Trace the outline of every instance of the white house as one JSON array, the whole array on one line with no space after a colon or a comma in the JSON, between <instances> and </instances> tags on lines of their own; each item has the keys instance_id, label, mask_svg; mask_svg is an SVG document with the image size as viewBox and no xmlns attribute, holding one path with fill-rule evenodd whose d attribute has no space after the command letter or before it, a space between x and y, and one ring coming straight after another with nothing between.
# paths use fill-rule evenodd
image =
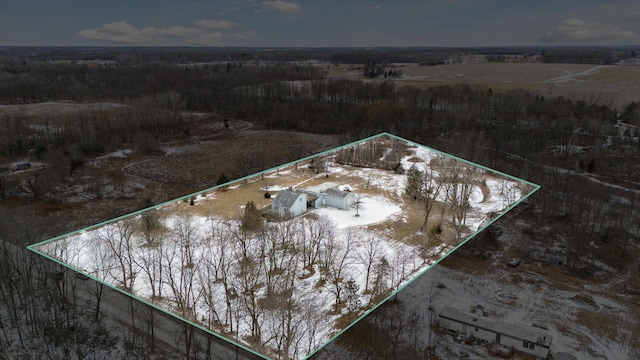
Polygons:
<instances>
[{"instance_id":1,"label":"white house","mask_svg":"<svg viewBox=\"0 0 640 360\"><path fill-rule=\"evenodd\" d=\"M541 358L547 358L549 353L549 348L553 337L539 329L525 327L485 318L471 313L461 311L451 307L445 307L439 315L439 325L451 331L488 342L511 347L515 350L534 355Z\"/></svg>"},{"instance_id":2,"label":"white house","mask_svg":"<svg viewBox=\"0 0 640 360\"><path fill-rule=\"evenodd\" d=\"M338 184L328 182L315 188L303 190L282 190L277 193L271 204L271 212L284 217L292 218L306 213L309 207L313 207L318 208L322 206L331 207L346 210L357 201L357 195L351 192L339 190Z\"/></svg>"},{"instance_id":3,"label":"white house","mask_svg":"<svg viewBox=\"0 0 640 360\"><path fill-rule=\"evenodd\" d=\"M340 209L347 209L356 202L356 194L346 191L339 190L336 186L335 188L330 188L323 191L318 194L318 197L315 202L315 207L328 206Z\"/></svg>"},{"instance_id":4,"label":"white house","mask_svg":"<svg viewBox=\"0 0 640 360\"><path fill-rule=\"evenodd\" d=\"M276 195L271 205L272 212L285 217L295 217L305 213L307 210L307 194L298 191L288 190L281 190Z\"/></svg>"}]
</instances>

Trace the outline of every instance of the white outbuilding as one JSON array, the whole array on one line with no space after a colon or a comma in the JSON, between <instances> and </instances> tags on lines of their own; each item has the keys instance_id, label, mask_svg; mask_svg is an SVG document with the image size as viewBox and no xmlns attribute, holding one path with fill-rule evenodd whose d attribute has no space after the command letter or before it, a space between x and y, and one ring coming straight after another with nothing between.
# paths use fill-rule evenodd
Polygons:
<instances>
[{"instance_id":1,"label":"white outbuilding","mask_svg":"<svg viewBox=\"0 0 640 360\"><path fill-rule=\"evenodd\" d=\"M541 330L531 327L521 326L490 319L450 307L445 307L439 315L439 325L444 328L456 333L462 334L468 337L482 340L489 343L499 344L505 346L514 348L513 350L531 354L544 359L548 357L552 336Z\"/></svg>"},{"instance_id":2,"label":"white outbuilding","mask_svg":"<svg viewBox=\"0 0 640 360\"><path fill-rule=\"evenodd\" d=\"M335 188L330 188L323 191L319 194L317 199L315 203L315 207L327 206L345 210L355 203L356 199L356 195L352 192L339 190L336 186Z\"/></svg>"}]
</instances>

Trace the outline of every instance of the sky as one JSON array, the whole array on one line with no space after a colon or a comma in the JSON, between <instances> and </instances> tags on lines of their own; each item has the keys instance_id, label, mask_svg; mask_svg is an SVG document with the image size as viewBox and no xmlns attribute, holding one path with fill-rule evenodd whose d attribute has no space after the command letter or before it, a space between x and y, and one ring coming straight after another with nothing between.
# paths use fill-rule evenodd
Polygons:
<instances>
[{"instance_id":1,"label":"sky","mask_svg":"<svg viewBox=\"0 0 640 360\"><path fill-rule=\"evenodd\" d=\"M208 46L273 47L329 47L424 46L467 47L493 46L640 45L640 1L536 0L435 0L428 1L388 0L384 1L366 0L252 0L234 1L212 0L44 0L0 0L0 46Z\"/></svg>"}]
</instances>

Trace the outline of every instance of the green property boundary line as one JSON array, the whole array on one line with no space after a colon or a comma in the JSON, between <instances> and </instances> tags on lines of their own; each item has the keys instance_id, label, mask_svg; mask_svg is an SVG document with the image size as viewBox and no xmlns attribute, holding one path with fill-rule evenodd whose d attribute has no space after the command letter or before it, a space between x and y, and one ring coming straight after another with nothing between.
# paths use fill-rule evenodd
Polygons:
<instances>
[{"instance_id":1,"label":"green property boundary line","mask_svg":"<svg viewBox=\"0 0 640 360\"><path fill-rule=\"evenodd\" d=\"M385 135L395 139L401 140L413 145L424 148L455 159L471 165L476 166L492 173L496 173L516 181L522 182L533 187L532 190L502 212L488 223L483 226L470 235L447 253L425 269L417 274L377 304L372 308L366 311L359 317L309 354L303 360L309 359L319 351L356 324L396 295L405 288L424 275L428 271L476 236L485 229L503 216L540 189L540 185L518 178L513 176L458 157L405 139L388 133L383 133L379 135Z\"/></svg>"},{"instance_id":2,"label":"green property boundary line","mask_svg":"<svg viewBox=\"0 0 640 360\"><path fill-rule=\"evenodd\" d=\"M262 359L271 360L270 358L253 350L247 346L239 343L203 326L186 319L179 315L156 305L145 299L119 288L38 250L40 246L112 223L141 214L147 211L185 200L229 185L247 180L290 166L321 156L335 152L347 147L355 145L384 136L411 144L483 169L491 173L498 174L505 177L532 186L532 190L502 212L488 223L480 228L439 259L417 274L373 307L365 312L343 329L338 332L302 359L304 360L310 359L322 349L401 291L466 243L540 189L539 185L461 158L397 136L384 132L296 160L231 181L187 195L105 221L40 242L27 246L27 249L50 260L85 276L121 293L199 329L231 345L239 348Z\"/></svg>"}]
</instances>

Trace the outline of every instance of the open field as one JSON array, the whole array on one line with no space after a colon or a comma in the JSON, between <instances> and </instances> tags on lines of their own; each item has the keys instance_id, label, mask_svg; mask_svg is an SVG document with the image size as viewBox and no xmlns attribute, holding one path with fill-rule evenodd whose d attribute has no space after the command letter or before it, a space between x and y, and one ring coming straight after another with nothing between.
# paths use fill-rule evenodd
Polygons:
<instances>
[{"instance_id":1,"label":"open field","mask_svg":"<svg viewBox=\"0 0 640 360\"><path fill-rule=\"evenodd\" d=\"M84 103L62 102L44 102L40 103L34 103L15 105L0 105L0 114L19 115L29 117L60 115L73 114L97 111L104 111L126 107L126 105L117 103Z\"/></svg>"},{"instance_id":2,"label":"open field","mask_svg":"<svg viewBox=\"0 0 640 360\"><path fill-rule=\"evenodd\" d=\"M461 64L430 66L402 66L392 68L403 73L403 77L390 79L378 79L374 81L393 81L399 85L409 85L419 87L426 87L450 84L475 84L494 89L506 90L523 89L536 91L541 95L547 97L561 96L577 100L583 100L587 102L609 103L618 108L626 104L640 99L640 66L558 64L524 63L483 63L481 64ZM361 65L332 66L328 71L328 76L337 78L363 79Z\"/></svg>"}]
</instances>

